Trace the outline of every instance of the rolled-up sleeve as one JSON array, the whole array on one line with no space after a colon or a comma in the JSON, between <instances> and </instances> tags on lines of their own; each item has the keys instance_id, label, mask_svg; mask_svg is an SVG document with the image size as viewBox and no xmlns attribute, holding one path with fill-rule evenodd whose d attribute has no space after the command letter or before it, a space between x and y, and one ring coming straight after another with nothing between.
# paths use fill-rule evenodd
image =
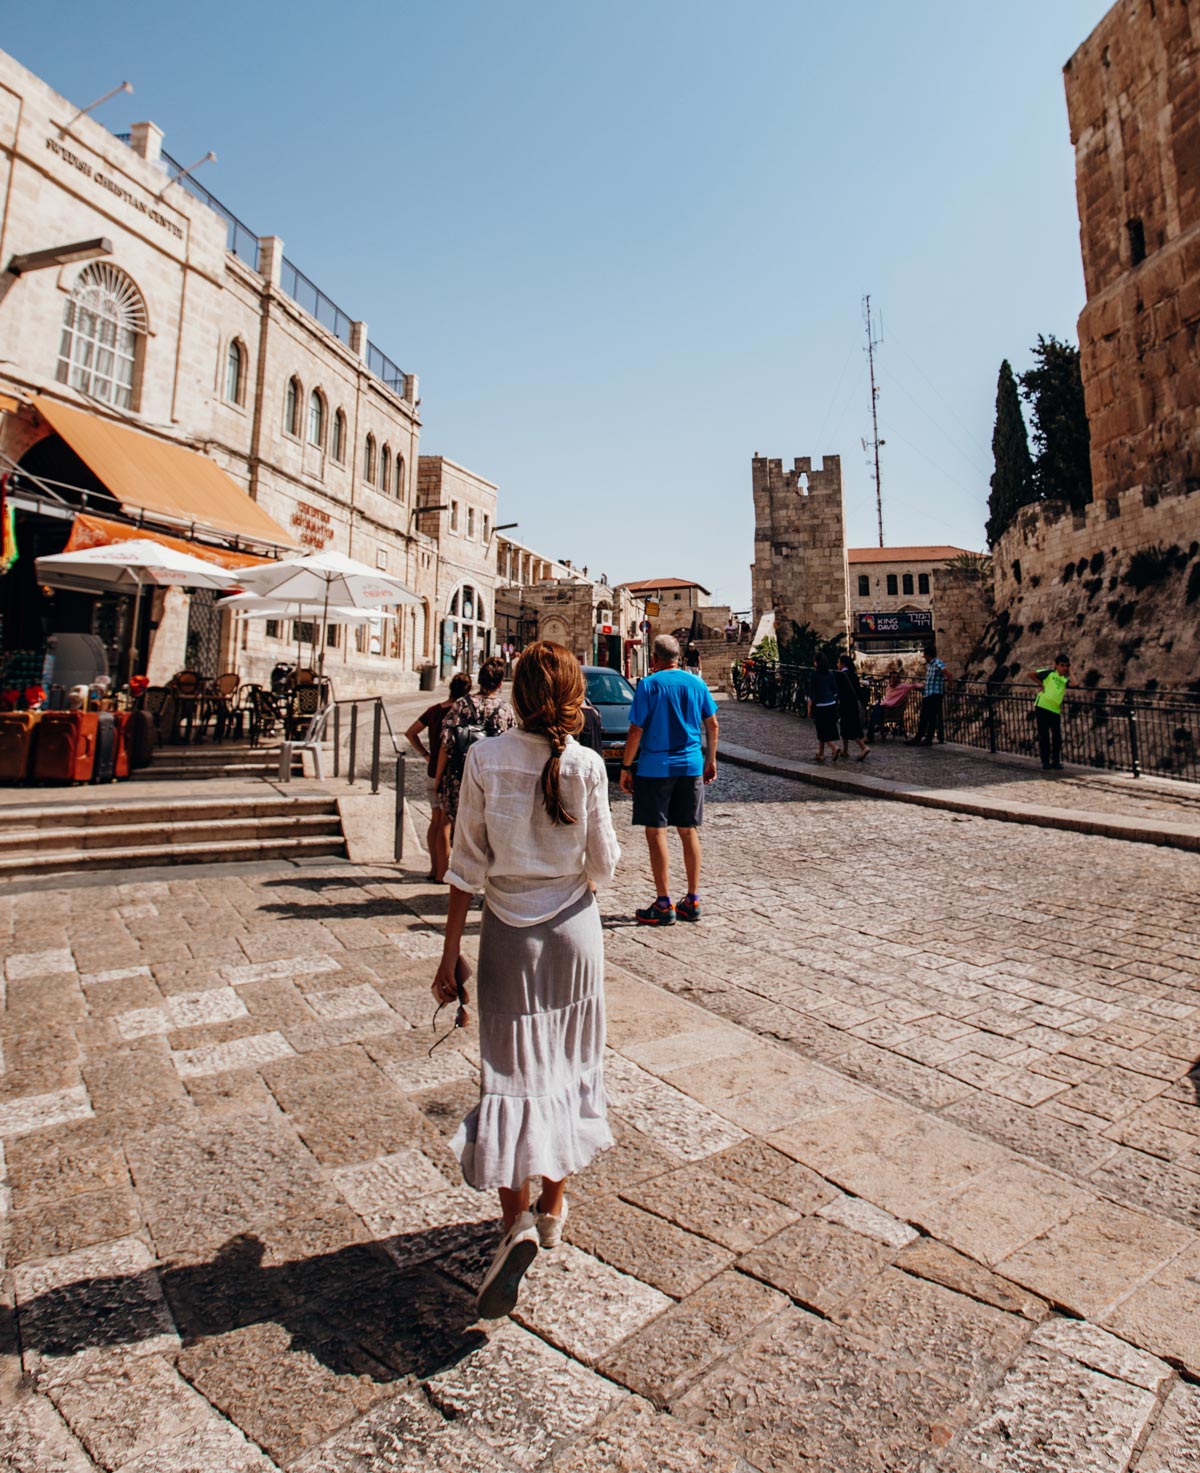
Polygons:
<instances>
[{"instance_id":1,"label":"rolled-up sleeve","mask_svg":"<svg viewBox=\"0 0 1200 1473\"><path fill-rule=\"evenodd\" d=\"M477 894L483 892L491 855L487 837L483 786L479 776L476 745L468 751L460 790L450 863L445 878L447 882L466 892Z\"/></svg>"},{"instance_id":2,"label":"rolled-up sleeve","mask_svg":"<svg viewBox=\"0 0 1200 1473\"><path fill-rule=\"evenodd\" d=\"M608 793L607 777L601 767L601 776L593 776L588 786L587 829L584 867L587 878L597 887L611 883L621 854L612 822Z\"/></svg>"}]
</instances>

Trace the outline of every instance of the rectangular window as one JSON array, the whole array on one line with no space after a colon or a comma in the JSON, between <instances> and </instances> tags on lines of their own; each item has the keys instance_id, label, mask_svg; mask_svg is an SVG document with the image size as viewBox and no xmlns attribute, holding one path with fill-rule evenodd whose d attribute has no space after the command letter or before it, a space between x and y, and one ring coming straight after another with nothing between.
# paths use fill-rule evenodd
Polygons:
<instances>
[{"instance_id":1,"label":"rectangular window","mask_svg":"<svg viewBox=\"0 0 1200 1473\"><path fill-rule=\"evenodd\" d=\"M926 573L922 573L918 575L918 590L921 595L929 595L930 591L930 576Z\"/></svg>"},{"instance_id":2,"label":"rectangular window","mask_svg":"<svg viewBox=\"0 0 1200 1473\"><path fill-rule=\"evenodd\" d=\"M378 548L376 554L376 565L378 569L386 571L388 564L388 557L386 549Z\"/></svg>"},{"instance_id":3,"label":"rectangular window","mask_svg":"<svg viewBox=\"0 0 1200 1473\"><path fill-rule=\"evenodd\" d=\"M467 508L467 532L466 534L469 539L473 539L475 534L475 510L472 506Z\"/></svg>"},{"instance_id":4,"label":"rectangular window","mask_svg":"<svg viewBox=\"0 0 1200 1473\"><path fill-rule=\"evenodd\" d=\"M907 573L903 575L903 593L906 595L912 595L914 591L914 579L912 573Z\"/></svg>"},{"instance_id":5,"label":"rectangular window","mask_svg":"<svg viewBox=\"0 0 1200 1473\"><path fill-rule=\"evenodd\" d=\"M868 597L870 593L870 580L869 575L864 575L860 574L858 577L858 593L860 597Z\"/></svg>"},{"instance_id":6,"label":"rectangular window","mask_svg":"<svg viewBox=\"0 0 1200 1473\"><path fill-rule=\"evenodd\" d=\"M314 621L292 621L292 642L299 644L312 644L315 638L316 631Z\"/></svg>"},{"instance_id":7,"label":"rectangular window","mask_svg":"<svg viewBox=\"0 0 1200 1473\"><path fill-rule=\"evenodd\" d=\"M452 500L450 504L450 531L457 534L458 528L458 501Z\"/></svg>"},{"instance_id":8,"label":"rectangular window","mask_svg":"<svg viewBox=\"0 0 1200 1473\"><path fill-rule=\"evenodd\" d=\"M894 574L887 574L886 581L887 594L893 597L898 595L898 577Z\"/></svg>"},{"instance_id":9,"label":"rectangular window","mask_svg":"<svg viewBox=\"0 0 1200 1473\"><path fill-rule=\"evenodd\" d=\"M326 646L336 648L339 642L339 630L340 626L333 624L326 625Z\"/></svg>"},{"instance_id":10,"label":"rectangular window","mask_svg":"<svg viewBox=\"0 0 1200 1473\"><path fill-rule=\"evenodd\" d=\"M271 619L266 621L265 632L267 638L276 639L280 637L280 620Z\"/></svg>"},{"instance_id":11,"label":"rectangular window","mask_svg":"<svg viewBox=\"0 0 1200 1473\"><path fill-rule=\"evenodd\" d=\"M483 540L487 543L489 536L489 517L487 513L484 513L482 519L482 532Z\"/></svg>"}]
</instances>

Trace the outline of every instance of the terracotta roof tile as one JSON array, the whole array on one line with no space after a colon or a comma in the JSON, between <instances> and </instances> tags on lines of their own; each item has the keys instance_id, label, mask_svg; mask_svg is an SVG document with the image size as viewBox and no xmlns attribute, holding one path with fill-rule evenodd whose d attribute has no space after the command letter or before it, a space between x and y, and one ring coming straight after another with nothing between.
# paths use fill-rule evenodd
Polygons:
<instances>
[{"instance_id":1,"label":"terracotta roof tile","mask_svg":"<svg viewBox=\"0 0 1200 1473\"><path fill-rule=\"evenodd\" d=\"M962 555L970 550L948 545L853 548L846 550L849 564L920 562L943 562Z\"/></svg>"}]
</instances>

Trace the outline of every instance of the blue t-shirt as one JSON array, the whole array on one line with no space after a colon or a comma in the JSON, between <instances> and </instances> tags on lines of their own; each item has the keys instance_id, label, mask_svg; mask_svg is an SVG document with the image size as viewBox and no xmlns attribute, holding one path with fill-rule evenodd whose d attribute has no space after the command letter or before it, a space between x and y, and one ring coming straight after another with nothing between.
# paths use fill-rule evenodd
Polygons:
<instances>
[{"instance_id":1,"label":"blue t-shirt","mask_svg":"<svg viewBox=\"0 0 1200 1473\"><path fill-rule=\"evenodd\" d=\"M716 705L708 688L701 678L684 670L671 669L653 673L638 684L630 711L630 724L643 729L637 756L637 773L639 777L701 776L704 766L703 725L705 719L716 714Z\"/></svg>"}]
</instances>

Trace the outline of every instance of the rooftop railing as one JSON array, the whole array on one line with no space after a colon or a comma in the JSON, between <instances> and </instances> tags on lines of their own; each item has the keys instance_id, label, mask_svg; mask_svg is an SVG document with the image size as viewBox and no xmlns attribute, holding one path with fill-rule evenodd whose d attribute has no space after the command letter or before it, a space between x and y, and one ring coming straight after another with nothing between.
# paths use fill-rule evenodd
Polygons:
<instances>
[{"instance_id":1,"label":"rooftop railing","mask_svg":"<svg viewBox=\"0 0 1200 1473\"><path fill-rule=\"evenodd\" d=\"M351 319L306 276L284 256L282 263L280 288L305 311L346 345L350 345Z\"/></svg>"},{"instance_id":2,"label":"rooftop railing","mask_svg":"<svg viewBox=\"0 0 1200 1473\"><path fill-rule=\"evenodd\" d=\"M163 150L160 156L170 178L179 182L180 187L219 216L226 225L228 250L257 272L260 268L259 238L251 229L190 175L184 172L185 167ZM286 257L282 260L281 289L311 317L346 345L350 345L351 318ZM374 344L367 343L367 370L394 393L403 398L407 396L408 376ZM129 146L132 135L127 132L114 135L119 141Z\"/></svg>"}]
</instances>

